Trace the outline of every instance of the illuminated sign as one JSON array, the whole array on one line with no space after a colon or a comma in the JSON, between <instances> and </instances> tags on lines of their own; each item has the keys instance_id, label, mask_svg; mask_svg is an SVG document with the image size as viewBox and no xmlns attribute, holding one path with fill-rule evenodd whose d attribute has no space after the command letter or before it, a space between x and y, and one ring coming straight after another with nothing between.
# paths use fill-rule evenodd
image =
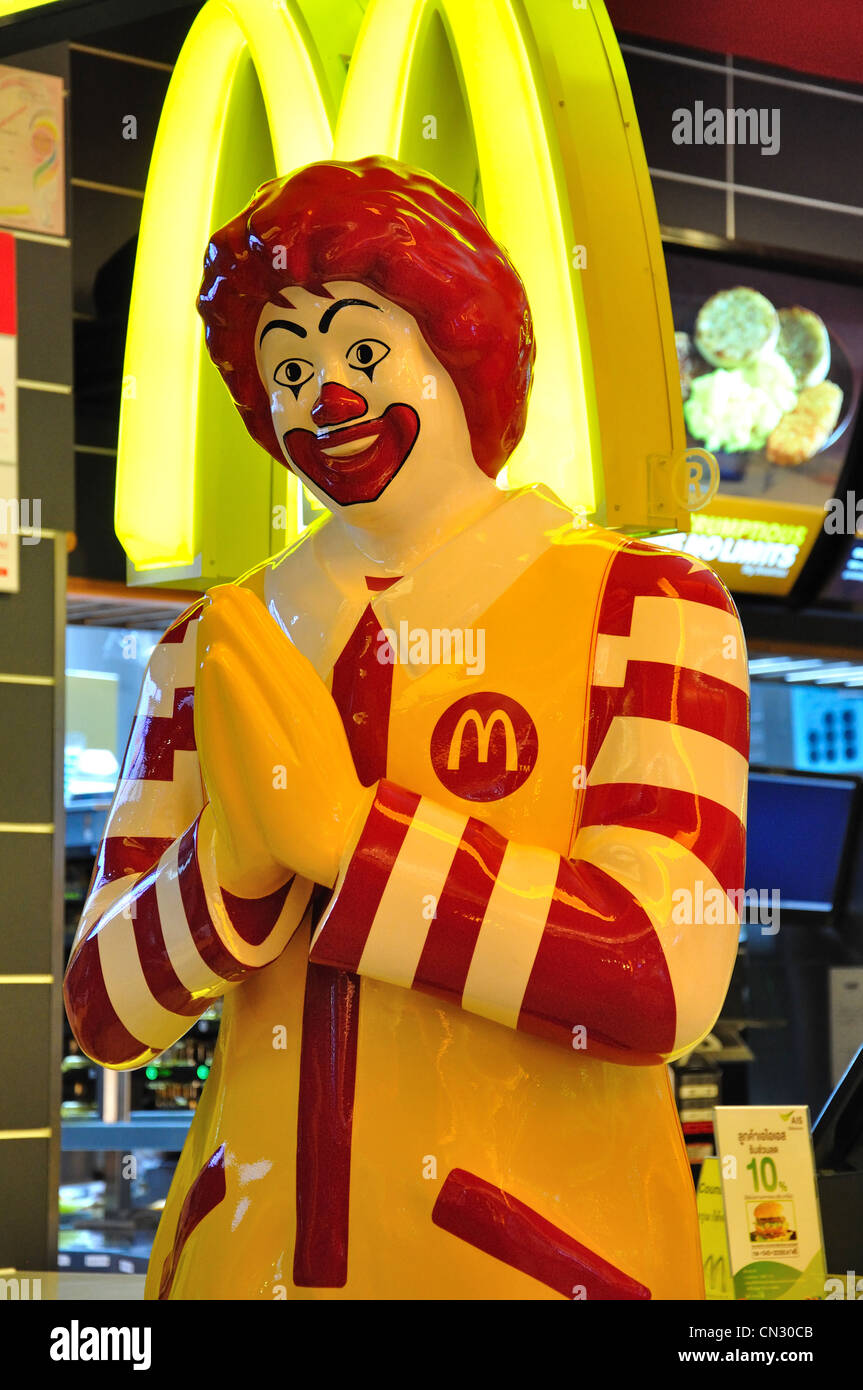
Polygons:
<instances>
[{"instance_id":1,"label":"illuminated sign","mask_svg":"<svg viewBox=\"0 0 863 1390\"><path fill-rule=\"evenodd\" d=\"M863 546L859 545L854 545L842 574L843 579L858 582L863 581Z\"/></svg>"},{"instance_id":2,"label":"illuminated sign","mask_svg":"<svg viewBox=\"0 0 863 1390\"><path fill-rule=\"evenodd\" d=\"M710 564L731 589L781 594L789 591L811 549L818 532L818 520L813 525L813 515L818 516L812 508L761 504L750 499L731 499L720 497L712 502L708 510L693 514L689 534L680 532L652 537L655 543L695 557Z\"/></svg>"},{"instance_id":3,"label":"illuminated sign","mask_svg":"<svg viewBox=\"0 0 863 1390\"><path fill-rule=\"evenodd\" d=\"M263 179L318 159L387 154L426 169L474 202L524 278L537 329L537 372L525 437L506 469L508 485L543 479L567 501L613 526L638 529L687 525L686 513L664 464L685 446L671 314L655 205L622 58L601 0L575 6L564 0L371 0L357 33L358 8L326 0L209 0L193 23L170 83L153 153L143 209L127 342L118 456L116 528L131 561L147 583L227 579L286 543L301 525L302 505L296 481L252 444L206 355L194 305L209 232L238 211Z\"/></svg>"}]
</instances>

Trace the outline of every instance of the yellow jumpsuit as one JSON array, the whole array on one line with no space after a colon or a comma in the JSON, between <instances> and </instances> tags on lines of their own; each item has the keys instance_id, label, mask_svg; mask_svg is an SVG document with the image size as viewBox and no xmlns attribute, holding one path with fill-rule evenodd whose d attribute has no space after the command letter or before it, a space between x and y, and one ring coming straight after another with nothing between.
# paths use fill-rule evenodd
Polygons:
<instances>
[{"instance_id":1,"label":"yellow jumpsuit","mask_svg":"<svg viewBox=\"0 0 863 1390\"><path fill-rule=\"evenodd\" d=\"M182 1034L213 997L225 995L216 1055L155 1236L147 1298L527 1299L605 1297L702 1298L703 1288L693 1187L666 1066L702 1038L717 1019L735 960L738 926L730 901L722 919L697 920L699 903L742 886L748 714L745 650L736 611L721 583L701 563L574 521L542 488L516 493L392 586L357 595L323 525L245 580L327 682L367 603L390 649L364 653L391 672L385 770L365 829L347 859L322 922L309 884L293 879L268 934L235 931L202 842L193 847L189 829L206 802L190 725L195 672L195 609L156 647L66 983L67 1008L84 1051L107 1066L141 1066ZM315 1090L301 1084L304 1004L312 934L315 960L343 993ZM315 1108L328 1093L348 1105L348 1177L317 1142ZM329 1206L345 1205L341 1264L316 1260L314 1242L339 1240L327 1226ZM349 1018L357 1055L345 1081L338 1029ZM194 926L194 910L210 914L210 937ZM298 1210L308 1254L298 1253Z\"/></svg>"}]
</instances>

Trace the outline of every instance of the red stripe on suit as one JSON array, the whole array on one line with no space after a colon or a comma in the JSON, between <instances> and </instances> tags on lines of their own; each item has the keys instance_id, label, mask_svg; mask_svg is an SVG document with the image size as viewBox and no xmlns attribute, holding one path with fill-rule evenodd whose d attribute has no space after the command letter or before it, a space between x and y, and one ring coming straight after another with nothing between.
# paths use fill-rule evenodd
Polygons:
<instances>
[{"instance_id":1,"label":"red stripe on suit","mask_svg":"<svg viewBox=\"0 0 863 1390\"><path fill-rule=\"evenodd\" d=\"M587 788L581 820L581 827L596 825L620 825L667 835L672 840L694 853L726 891L740 888L745 849L745 831L740 819L731 811L710 799L687 791L656 787L640 783L611 783Z\"/></svg>"},{"instance_id":2,"label":"red stripe on suit","mask_svg":"<svg viewBox=\"0 0 863 1390\"><path fill-rule=\"evenodd\" d=\"M82 943L68 967L63 986L64 999L68 1018L77 1042L84 1053L104 1066L115 1067L145 1062L158 1052L136 1038L126 1029L112 1005L106 989L99 953L98 936L90 935Z\"/></svg>"},{"instance_id":3,"label":"red stripe on suit","mask_svg":"<svg viewBox=\"0 0 863 1390\"><path fill-rule=\"evenodd\" d=\"M477 818L470 817L435 908L435 914L414 977L413 988L460 1003L477 939L506 848L506 838Z\"/></svg>"},{"instance_id":4,"label":"red stripe on suit","mask_svg":"<svg viewBox=\"0 0 863 1390\"><path fill-rule=\"evenodd\" d=\"M223 1143L212 1155L193 1181L187 1193L180 1215L171 1251L164 1263L158 1298L164 1300L169 1298L184 1247L197 1225L226 1197L225 1161L225 1144Z\"/></svg>"},{"instance_id":5,"label":"red stripe on suit","mask_svg":"<svg viewBox=\"0 0 863 1390\"><path fill-rule=\"evenodd\" d=\"M198 1017L202 1011L200 1001L193 1000L172 966L164 938L156 891L156 869L141 878L136 893L132 923L138 955L147 985L153 996L162 1007L172 1012Z\"/></svg>"},{"instance_id":6,"label":"red stripe on suit","mask_svg":"<svg viewBox=\"0 0 863 1390\"><path fill-rule=\"evenodd\" d=\"M173 712L171 716L146 716L135 719L132 732L132 751L124 777L135 780L172 781L174 774L174 752L179 751L195 752L196 748L194 729L194 688L177 688L174 692Z\"/></svg>"},{"instance_id":7,"label":"red stripe on suit","mask_svg":"<svg viewBox=\"0 0 863 1390\"><path fill-rule=\"evenodd\" d=\"M616 1047L623 1061L627 1050L657 1055L670 1051L674 1043L676 1015L674 994L663 952L650 919L628 890L600 868L584 861L575 863L561 858L548 916L522 1002L518 1028L566 1046L573 1046L573 1028L583 1025L590 1043ZM629 979L631 987L622 992L619 981Z\"/></svg>"},{"instance_id":8,"label":"red stripe on suit","mask_svg":"<svg viewBox=\"0 0 863 1390\"><path fill-rule=\"evenodd\" d=\"M613 1046L620 1061L631 1048L652 1054L671 1048L675 1026L675 1004L664 956L650 920L628 889L594 866L560 857L555 889L518 1021L518 1028L571 1047L573 1025L584 1025L597 1049ZM413 983L420 990L461 1001L478 932L508 841L484 822L472 819L462 837L437 906ZM312 952L313 960L358 966L357 943L366 940L406 829L399 826L399 838L381 836L380 827L398 824L384 812L405 809L410 793L384 780L351 861L350 872ZM631 987L621 992L619 980L627 979Z\"/></svg>"},{"instance_id":9,"label":"red stripe on suit","mask_svg":"<svg viewBox=\"0 0 863 1390\"><path fill-rule=\"evenodd\" d=\"M358 968L375 913L396 859L421 798L415 793L382 781L377 791L360 840L351 859L344 881L333 906L323 935L328 939L338 937L338 959L330 961L324 948L315 947L311 958L322 964L331 964L354 971Z\"/></svg>"},{"instance_id":10,"label":"red stripe on suit","mask_svg":"<svg viewBox=\"0 0 863 1390\"><path fill-rule=\"evenodd\" d=\"M612 559L601 601L596 630L601 634L625 636L630 634L634 601L639 597L669 597L704 605L725 611L736 616L736 610L730 597L715 575L700 562L689 557L659 550L638 542L631 542Z\"/></svg>"},{"instance_id":11,"label":"red stripe on suit","mask_svg":"<svg viewBox=\"0 0 863 1390\"><path fill-rule=\"evenodd\" d=\"M461 1168L450 1171L435 1202L432 1218L437 1226L494 1258L504 1262L557 1291L563 1298L597 1301L633 1301L650 1300L650 1290L562 1230L512 1194Z\"/></svg>"},{"instance_id":12,"label":"red stripe on suit","mask_svg":"<svg viewBox=\"0 0 863 1390\"><path fill-rule=\"evenodd\" d=\"M349 969L336 969L310 961L307 971L301 1046L297 1146L296 1209L297 1224L293 1276L295 1285L302 1287L343 1287L347 1283L351 1144L360 999L360 978ZM392 674L392 665L377 661L379 625L370 604L365 610L333 670L332 695L342 718L358 776L363 785L370 786L385 775ZM368 586L377 589L389 587L378 583ZM376 882L366 891L375 894Z\"/></svg>"},{"instance_id":13,"label":"red stripe on suit","mask_svg":"<svg viewBox=\"0 0 863 1390\"><path fill-rule=\"evenodd\" d=\"M172 842L168 837L122 836L107 836L101 844L94 871L91 892L119 878L142 874L155 864Z\"/></svg>"},{"instance_id":14,"label":"red stripe on suit","mask_svg":"<svg viewBox=\"0 0 863 1390\"><path fill-rule=\"evenodd\" d=\"M586 769L591 769L615 717L650 718L700 731L718 739L747 758L749 747L749 701L746 692L734 685L693 669L662 662L628 661L624 684L620 687L593 685L591 692Z\"/></svg>"},{"instance_id":15,"label":"red stripe on suit","mask_svg":"<svg viewBox=\"0 0 863 1390\"><path fill-rule=\"evenodd\" d=\"M178 849L179 885L182 904L194 943L201 957L210 970L230 982L235 982L250 972L250 968L241 964L221 939L212 921L200 871L197 846L200 822L200 815L181 838Z\"/></svg>"},{"instance_id":16,"label":"red stripe on suit","mask_svg":"<svg viewBox=\"0 0 863 1390\"><path fill-rule=\"evenodd\" d=\"M175 972L167 947L155 886L161 858L173 842L170 838L125 834L105 837L100 847L91 883L90 894L121 878L130 878L123 930L131 930L144 978L155 1001L167 1011L193 1019L207 1007L205 998L195 1000ZM109 906L91 923L67 969L63 988L69 1019L82 1050L103 1066L141 1065L163 1049L138 1039L125 1025L108 995L99 952L100 931L120 929ZM194 752L193 691L185 687L174 688L173 716L138 718L128 740L122 774L124 780L174 780L173 753L178 749ZM227 982L237 982L258 968L243 964L220 938L210 915L198 862L199 815L178 839L179 893L190 936L205 966ZM244 900L225 892L221 895L229 918L240 939L255 947L263 943L280 918L293 878L281 888L261 899ZM199 611L200 603L180 619L161 640L160 644L180 644Z\"/></svg>"}]
</instances>

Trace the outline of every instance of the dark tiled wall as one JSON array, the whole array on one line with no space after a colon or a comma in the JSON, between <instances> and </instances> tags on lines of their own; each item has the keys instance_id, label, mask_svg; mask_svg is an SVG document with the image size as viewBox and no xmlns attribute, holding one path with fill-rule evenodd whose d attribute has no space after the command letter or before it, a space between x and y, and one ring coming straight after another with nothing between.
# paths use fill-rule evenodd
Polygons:
<instances>
[{"instance_id":1,"label":"dark tiled wall","mask_svg":"<svg viewBox=\"0 0 863 1390\"><path fill-rule=\"evenodd\" d=\"M630 80L653 183L660 221L664 228L692 230L794 252L863 262L863 85L853 86L767 66L743 59L665 45L621 34L619 38ZM763 155L758 145L675 144L672 137L676 109L694 110L697 101L706 108L779 110L779 151Z\"/></svg>"},{"instance_id":2,"label":"dark tiled wall","mask_svg":"<svg viewBox=\"0 0 863 1390\"><path fill-rule=\"evenodd\" d=\"M666 228L695 230L789 250L863 260L863 89L854 89L710 53L666 46L620 35L651 171L660 220ZM154 136L172 66L199 6L194 3L155 22L149 21L92 35L86 44L70 44L72 219L72 251L75 321L75 374L76 548L70 557L71 574L124 581L126 560L113 531L113 491L125 328L142 198ZM695 104L780 108L780 149L774 157L745 146L676 145L672 140L673 111ZM137 123L137 139L123 139L125 118L133 114Z\"/></svg>"},{"instance_id":3,"label":"dark tiled wall","mask_svg":"<svg viewBox=\"0 0 863 1390\"><path fill-rule=\"evenodd\" d=\"M117 439L126 325L143 195L156 129L176 56L200 5L192 5L152 20L90 35L87 42L70 44L72 237L75 349L75 549L70 558L70 574L126 582L125 557L112 529Z\"/></svg>"},{"instance_id":4,"label":"dark tiled wall","mask_svg":"<svg viewBox=\"0 0 863 1390\"><path fill-rule=\"evenodd\" d=\"M158 116L173 61L198 5L161 19L98 37L106 47L62 45L4 58L7 64L61 75L67 92L67 237L15 235L19 310L19 469L21 497L41 499L43 532L38 544L20 546L20 594L0 596L0 1047L0 1266L27 1270L56 1268L57 1251L62 1023L64 832L62 797L67 532L80 540L71 557L74 573L125 579L124 557L113 535L113 497L117 426L126 317L144 182ZM122 140L123 118L132 113L137 119L137 140Z\"/></svg>"},{"instance_id":5,"label":"dark tiled wall","mask_svg":"<svg viewBox=\"0 0 863 1390\"><path fill-rule=\"evenodd\" d=\"M37 544L20 544L20 593L0 595L0 998L0 1264L25 1270L56 1268L60 1082L64 832L62 798L66 535L74 527L71 293L72 257L69 239L15 232L19 323L18 350L19 462L20 496L41 501L41 531ZM63 46L11 57L9 65L59 75L68 90L68 52Z\"/></svg>"}]
</instances>

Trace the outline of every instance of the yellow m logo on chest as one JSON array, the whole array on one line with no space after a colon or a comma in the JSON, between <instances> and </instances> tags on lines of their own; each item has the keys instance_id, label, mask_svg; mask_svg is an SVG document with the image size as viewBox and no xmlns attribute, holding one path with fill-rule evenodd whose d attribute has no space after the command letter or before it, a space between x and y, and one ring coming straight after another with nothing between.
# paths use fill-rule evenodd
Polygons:
<instances>
[{"instance_id":1,"label":"yellow m logo on chest","mask_svg":"<svg viewBox=\"0 0 863 1390\"><path fill-rule=\"evenodd\" d=\"M464 736L468 725L472 725L476 733L477 747L477 762L488 762L490 740L494 728L499 725L504 730L505 744L505 766L507 771L516 771L518 764L518 752L514 728L509 715L502 710L494 710L486 719L482 718L478 711L472 709L463 713L459 719L452 737L447 764L448 771L460 768Z\"/></svg>"}]
</instances>

